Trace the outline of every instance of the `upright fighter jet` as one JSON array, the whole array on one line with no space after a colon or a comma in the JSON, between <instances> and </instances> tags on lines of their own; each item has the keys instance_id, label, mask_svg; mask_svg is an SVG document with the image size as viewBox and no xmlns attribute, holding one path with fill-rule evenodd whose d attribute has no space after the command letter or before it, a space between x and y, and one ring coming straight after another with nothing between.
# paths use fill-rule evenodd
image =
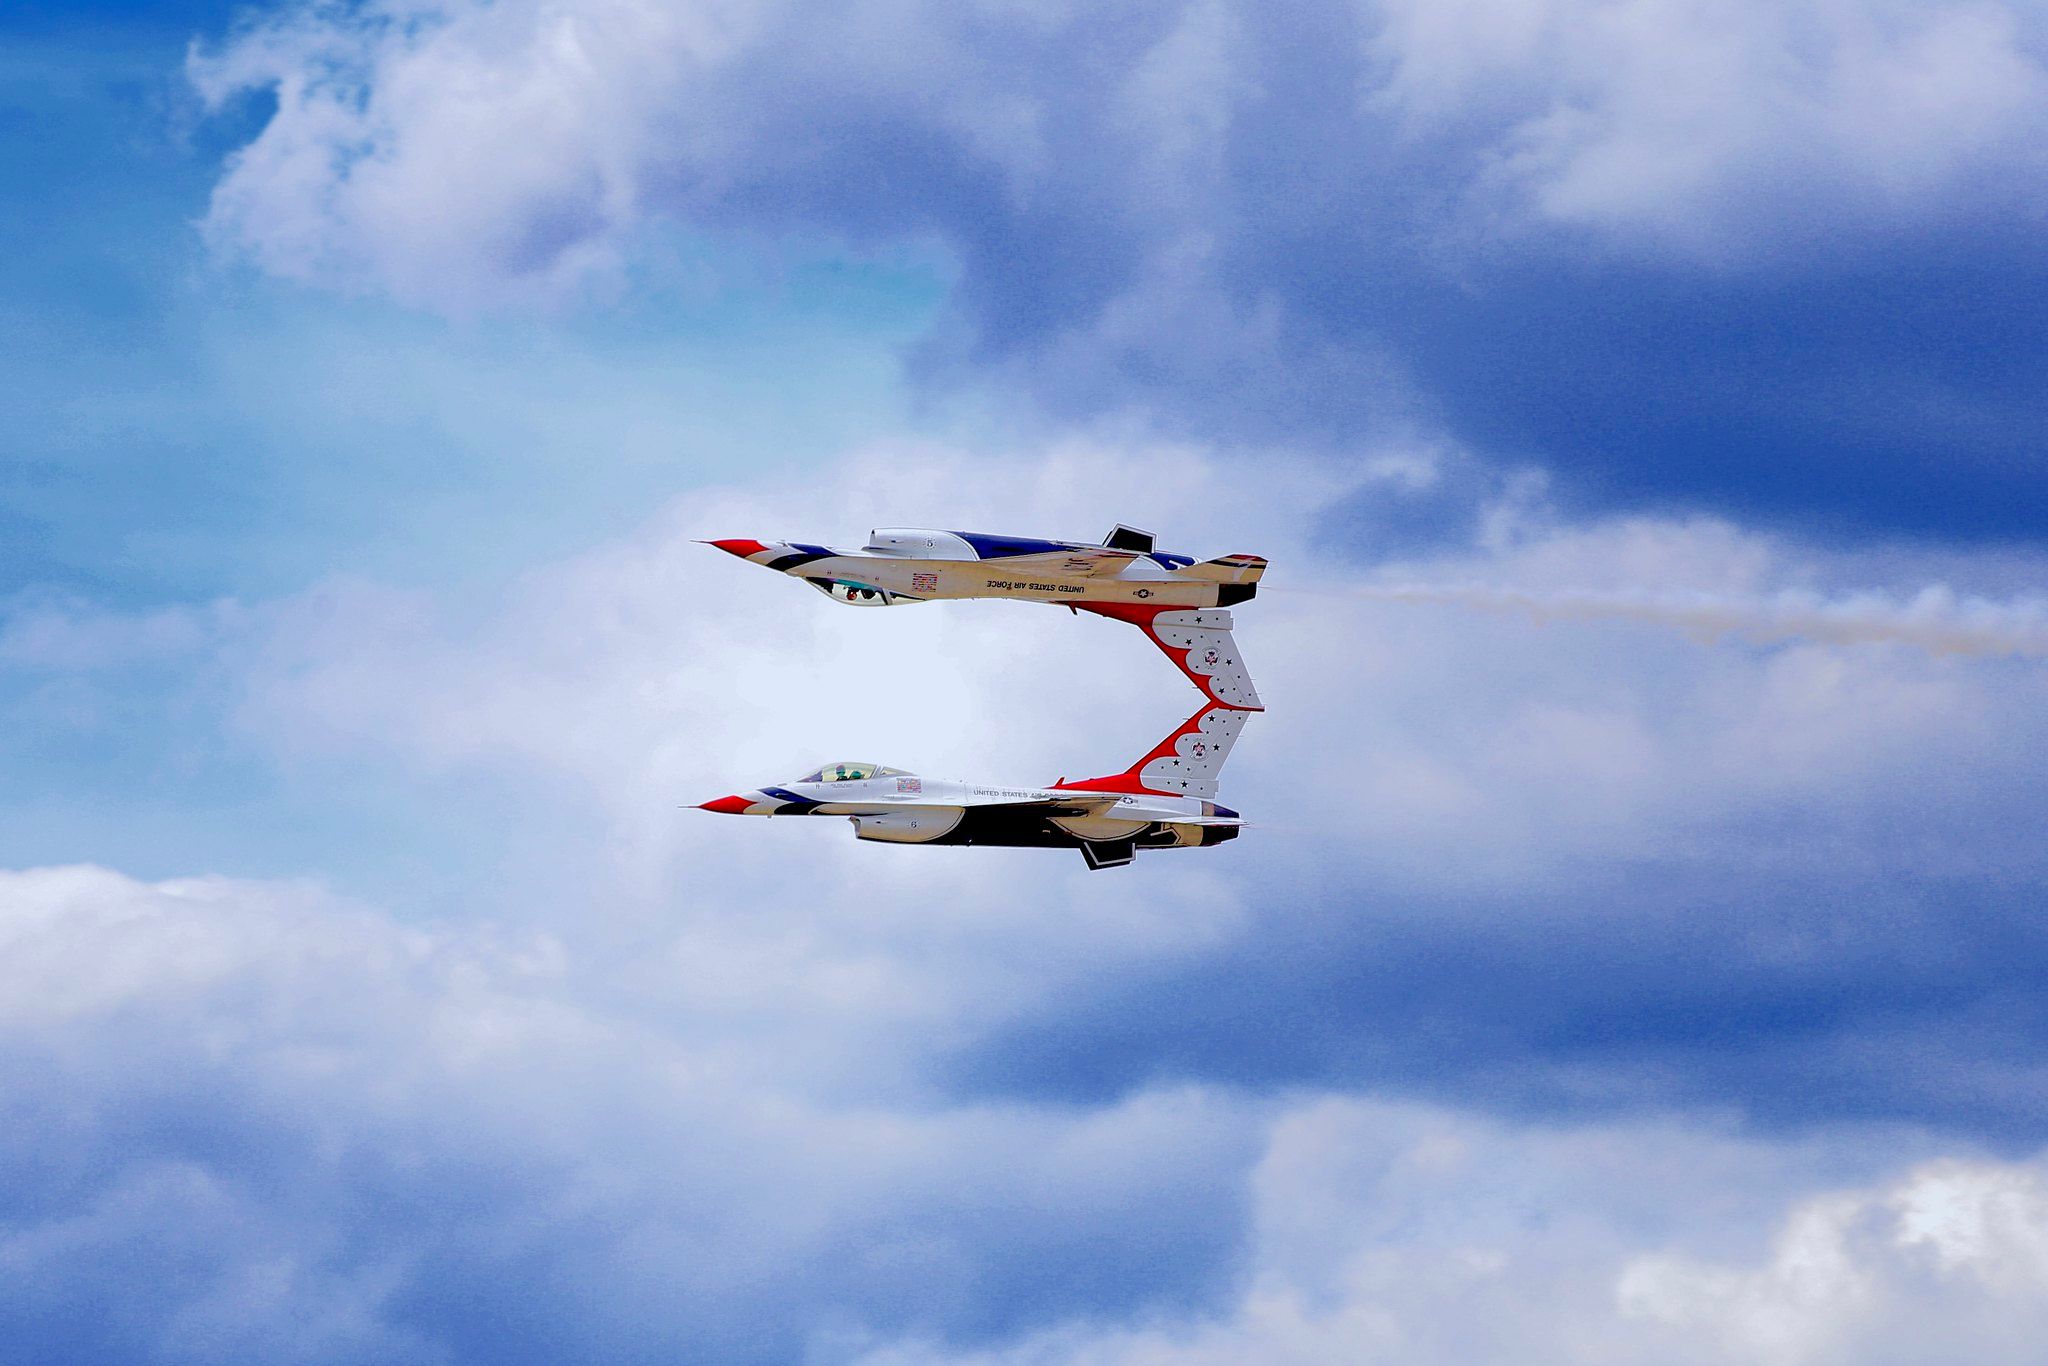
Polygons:
<instances>
[{"instance_id":1,"label":"upright fighter jet","mask_svg":"<svg viewBox=\"0 0 2048 1366\"><path fill-rule=\"evenodd\" d=\"M939 599L989 598L1052 603L1136 624L1212 701L1234 708L1260 709L1260 701L1233 643L1230 606L1253 598L1268 562L1256 555L1236 554L1199 562L1187 556L1157 551L1153 534L1118 524L1099 546L1031 538L915 529L877 529L860 549L835 549L815 544L726 539L707 542L738 557L804 580L836 602L858 606L888 606Z\"/></svg>"},{"instance_id":2,"label":"upright fighter jet","mask_svg":"<svg viewBox=\"0 0 2048 1366\"><path fill-rule=\"evenodd\" d=\"M907 844L1080 848L1091 870L1130 864L1140 850L1204 847L1235 838L1243 822L1236 811L1215 803L1217 778L1248 713L1247 709L1209 703L1123 772L1098 778L1059 781L1046 788L995 787L924 778L904 770L859 762L832 763L792 781L702 803L700 809L727 814L844 816L850 818L858 839Z\"/></svg>"}]
</instances>

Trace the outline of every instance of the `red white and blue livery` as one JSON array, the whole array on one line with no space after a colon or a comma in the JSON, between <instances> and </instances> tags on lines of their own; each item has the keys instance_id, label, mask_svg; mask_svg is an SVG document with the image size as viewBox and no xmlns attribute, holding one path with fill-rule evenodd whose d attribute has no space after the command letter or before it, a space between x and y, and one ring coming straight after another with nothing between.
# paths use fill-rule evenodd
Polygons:
<instances>
[{"instance_id":1,"label":"red white and blue livery","mask_svg":"<svg viewBox=\"0 0 2048 1366\"><path fill-rule=\"evenodd\" d=\"M1234 645L1229 607L1253 598L1267 562L1257 555L1235 554L1203 561L1156 550L1152 534L1118 525L1100 545L965 532L878 528L859 549L837 549L815 544L729 539L708 542L733 555L806 581L836 602L857 606L889 606L934 600L988 598L1051 603L1136 624L1214 702L1230 708L1258 710L1260 701Z\"/></svg>"},{"instance_id":2,"label":"red white and blue livery","mask_svg":"<svg viewBox=\"0 0 2048 1366\"><path fill-rule=\"evenodd\" d=\"M1218 776L1249 710L1210 702L1123 772L1093 779L1061 780L1045 788L987 786L929 778L877 764L846 762L828 765L792 781L702 803L701 809L727 814L848 817L859 839L902 844L1080 848L1091 870L1130 864L1139 851L1210 846L1235 838L1244 823L1236 811L1215 802Z\"/></svg>"}]
</instances>

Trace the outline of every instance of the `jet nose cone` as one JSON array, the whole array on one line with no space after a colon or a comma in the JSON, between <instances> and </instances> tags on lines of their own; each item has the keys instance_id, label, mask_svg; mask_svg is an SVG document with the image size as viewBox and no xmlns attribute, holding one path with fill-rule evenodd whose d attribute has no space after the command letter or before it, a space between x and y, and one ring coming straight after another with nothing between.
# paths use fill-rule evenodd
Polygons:
<instances>
[{"instance_id":1,"label":"jet nose cone","mask_svg":"<svg viewBox=\"0 0 2048 1366\"><path fill-rule=\"evenodd\" d=\"M748 539L716 539L706 542L734 556L745 559L764 552L768 547L758 540Z\"/></svg>"},{"instance_id":2,"label":"jet nose cone","mask_svg":"<svg viewBox=\"0 0 2048 1366\"><path fill-rule=\"evenodd\" d=\"M725 814L745 814L753 804L746 796L730 795L700 804L699 809Z\"/></svg>"}]
</instances>

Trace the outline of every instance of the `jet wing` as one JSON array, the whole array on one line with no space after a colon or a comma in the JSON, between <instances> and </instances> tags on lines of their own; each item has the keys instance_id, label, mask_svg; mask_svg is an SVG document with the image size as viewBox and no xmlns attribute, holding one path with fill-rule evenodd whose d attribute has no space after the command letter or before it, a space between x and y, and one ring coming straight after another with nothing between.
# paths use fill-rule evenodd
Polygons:
<instances>
[{"instance_id":1,"label":"jet wing","mask_svg":"<svg viewBox=\"0 0 2048 1366\"><path fill-rule=\"evenodd\" d=\"M1026 569L1035 574L1050 577L1084 578L1117 576L1133 561L1141 557L1137 552L1098 547L1076 547L1052 552L1002 556L1000 560L986 562L1008 568Z\"/></svg>"},{"instance_id":2,"label":"jet wing","mask_svg":"<svg viewBox=\"0 0 2048 1366\"><path fill-rule=\"evenodd\" d=\"M985 807L1040 808L1051 814L1093 814L1115 805L1121 794L1110 793L1062 792L1035 792L1011 790L970 791L957 804Z\"/></svg>"}]
</instances>

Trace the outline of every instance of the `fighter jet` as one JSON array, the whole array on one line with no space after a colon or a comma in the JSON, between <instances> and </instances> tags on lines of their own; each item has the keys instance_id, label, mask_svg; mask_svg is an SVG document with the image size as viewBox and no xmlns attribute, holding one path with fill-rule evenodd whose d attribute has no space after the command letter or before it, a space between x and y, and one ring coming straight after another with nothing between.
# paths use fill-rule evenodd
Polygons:
<instances>
[{"instance_id":1,"label":"fighter jet","mask_svg":"<svg viewBox=\"0 0 2048 1366\"><path fill-rule=\"evenodd\" d=\"M1237 708L1260 709L1261 703L1233 643L1229 606L1254 598L1267 562L1257 555L1235 554L1200 562L1154 549L1154 535L1118 524L1100 546L1020 537L912 529L877 529L860 549L835 549L813 544L724 539L707 542L737 557L802 579L836 602L858 606L889 606L940 599L989 598L1053 603L1135 624L1213 701Z\"/></svg>"},{"instance_id":2,"label":"fighter jet","mask_svg":"<svg viewBox=\"0 0 2048 1366\"><path fill-rule=\"evenodd\" d=\"M1091 870L1131 864L1139 850L1204 847L1236 838L1243 821L1237 812L1214 801L1218 775L1248 713L1246 709L1208 703L1125 771L1099 778L1057 781L1048 788L993 787L926 778L904 770L856 761L827 765L790 782L703 802L700 809L727 814L837 816L850 818L858 839L904 844L1079 848Z\"/></svg>"}]
</instances>

